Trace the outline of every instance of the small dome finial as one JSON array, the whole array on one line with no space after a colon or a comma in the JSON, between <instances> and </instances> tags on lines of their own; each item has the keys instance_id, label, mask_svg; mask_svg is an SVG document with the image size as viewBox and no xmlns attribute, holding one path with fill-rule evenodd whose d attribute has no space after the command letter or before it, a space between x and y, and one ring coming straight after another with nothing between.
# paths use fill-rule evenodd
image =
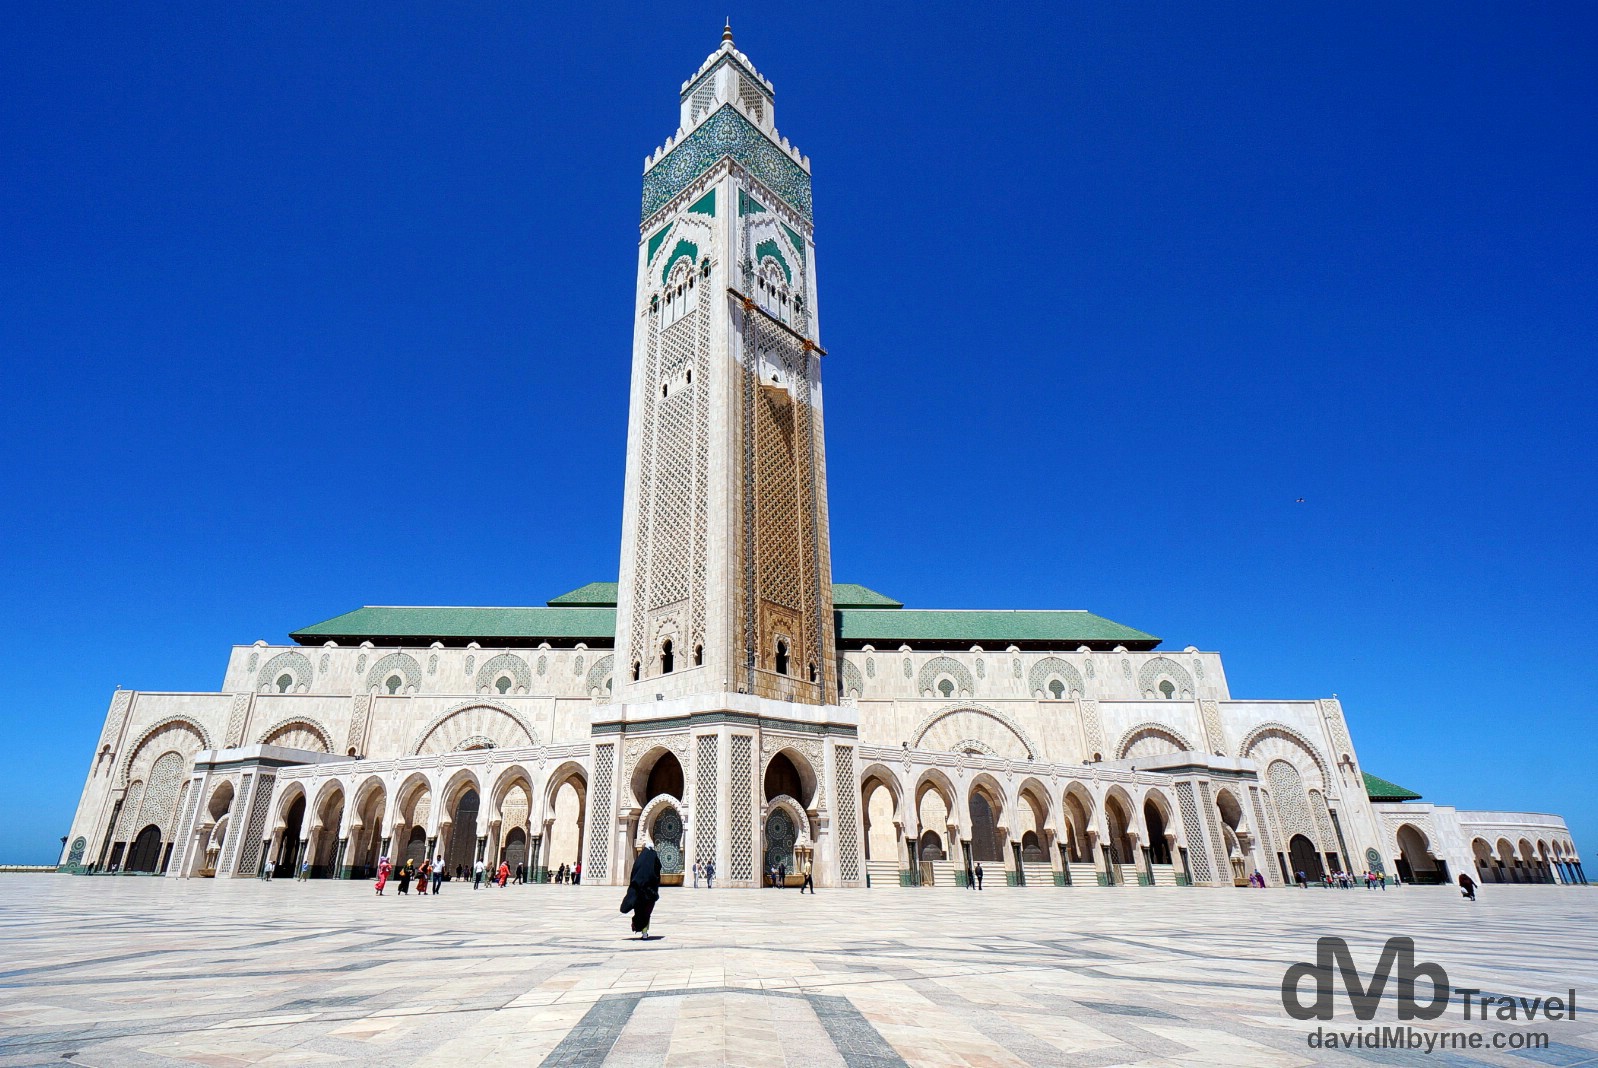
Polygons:
<instances>
[{"instance_id":1,"label":"small dome finial","mask_svg":"<svg viewBox=\"0 0 1598 1068\"><path fill-rule=\"evenodd\" d=\"M726 19L722 36L723 43L733 43L733 36L730 25L730 15Z\"/></svg>"}]
</instances>

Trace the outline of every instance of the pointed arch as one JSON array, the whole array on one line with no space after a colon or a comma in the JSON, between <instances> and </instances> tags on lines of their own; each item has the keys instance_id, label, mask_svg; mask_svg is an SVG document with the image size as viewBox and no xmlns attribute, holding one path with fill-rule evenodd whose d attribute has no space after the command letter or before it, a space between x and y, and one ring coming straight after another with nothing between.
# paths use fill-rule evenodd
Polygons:
<instances>
[{"instance_id":1,"label":"pointed arch","mask_svg":"<svg viewBox=\"0 0 1598 1068\"><path fill-rule=\"evenodd\" d=\"M1118 760L1130 757L1161 755L1165 752L1191 752L1197 750L1192 742L1174 728L1162 723L1147 721L1131 727L1121 735L1114 751ZM1159 748L1162 743L1175 748L1165 749ZM1134 753L1134 746L1138 751Z\"/></svg>"},{"instance_id":2,"label":"pointed arch","mask_svg":"<svg viewBox=\"0 0 1598 1068\"><path fill-rule=\"evenodd\" d=\"M973 739L985 742L997 751L1018 744L1024 751L1025 760L1035 760L1040 749L1025 729L1010 716L989 706L967 702L946 705L924 718L913 733L910 743L911 748L924 748L923 742L934 729L942 724L950 724L941 729L940 738L950 734L951 718L967 714L977 719L959 725L953 732L952 740Z\"/></svg>"},{"instance_id":3,"label":"pointed arch","mask_svg":"<svg viewBox=\"0 0 1598 1068\"><path fill-rule=\"evenodd\" d=\"M258 744L279 746L309 751L332 753L332 735L326 726L311 717L295 716L278 721L261 733Z\"/></svg>"},{"instance_id":4,"label":"pointed arch","mask_svg":"<svg viewBox=\"0 0 1598 1068\"><path fill-rule=\"evenodd\" d=\"M410 755L426 755L441 754L475 748L518 748L538 745L538 734L520 715L505 705L489 700L479 700L461 703L434 717L418 736Z\"/></svg>"}]
</instances>

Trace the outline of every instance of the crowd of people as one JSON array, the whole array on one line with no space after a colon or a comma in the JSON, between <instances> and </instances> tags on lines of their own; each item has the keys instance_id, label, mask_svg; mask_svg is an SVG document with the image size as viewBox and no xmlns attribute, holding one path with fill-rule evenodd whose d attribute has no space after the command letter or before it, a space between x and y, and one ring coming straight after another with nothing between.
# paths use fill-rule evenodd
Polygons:
<instances>
[{"instance_id":1,"label":"crowd of people","mask_svg":"<svg viewBox=\"0 0 1598 1068\"><path fill-rule=\"evenodd\" d=\"M1323 872L1318 880L1311 880L1304 871L1300 870L1295 873L1295 881L1299 887L1307 889L1311 882L1318 881L1323 888L1351 889L1363 882L1367 890L1379 888L1386 890L1388 879L1384 874L1368 870L1361 874L1342 871ZM1258 886L1265 886L1263 877L1256 870L1255 875L1259 880Z\"/></svg>"},{"instance_id":2,"label":"crowd of people","mask_svg":"<svg viewBox=\"0 0 1598 1068\"><path fill-rule=\"evenodd\" d=\"M441 854L431 860L408 858L397 864L386 855L379 858L374 889L378 896L383 896L390 880L396 881L398 894L409 895L413 881L419 896L440 893L444 883L452 881L464 883L469 875L474 890L486 885L503 889L512 883L521 884L528 882L529 874L524 864L517 864L513 870L504 859L497 868L492 868L479 858L468 872L465 864L457 864L451 873ZM555 871L548 873L550 882L576 884L581 882L581 863L571 865L563 864Z\"/></svg>"}]
</instances>

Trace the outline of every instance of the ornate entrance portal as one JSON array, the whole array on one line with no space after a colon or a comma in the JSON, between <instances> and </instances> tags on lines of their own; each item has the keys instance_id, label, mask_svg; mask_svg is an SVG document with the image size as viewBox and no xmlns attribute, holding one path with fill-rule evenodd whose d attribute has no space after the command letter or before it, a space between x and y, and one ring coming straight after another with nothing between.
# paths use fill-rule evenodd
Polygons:
<instances>
[{"instance_id":1,"label":"ornate entrance portal","mask_svg":"<svg viewBox=\"0 0 1598 1068\"><path fill-rule=\"evenodd\" d=\"M682 848L683 825L681 815L673 808L668 807L659 814L654 821L650 834L664 874L681 874L684 870L684 860Z\"/></svg>"},{"instance_id":2,"label":"ornate entrance portal","mask_svg":"<svg viewBox=\"0 0 1598 1068\"><path fill-rule=\"evenodd\" d=\"M790 815L780 807L773 810L767 818L765 830L766 847L764 859L766 871L781 865L789 872L794 871L794 861L793 852L797 837L796 828Z\"/></svg>"}]
</instances>

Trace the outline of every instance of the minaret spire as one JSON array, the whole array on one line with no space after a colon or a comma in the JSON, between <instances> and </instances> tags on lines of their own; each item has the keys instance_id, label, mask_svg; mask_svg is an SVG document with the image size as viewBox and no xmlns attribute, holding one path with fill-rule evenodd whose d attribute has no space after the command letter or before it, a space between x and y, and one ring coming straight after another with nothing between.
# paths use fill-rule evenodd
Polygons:
<instances>
[{"instance_id":1,"label":"minaret spire","mask_svg":"<svg viewBox=\"0 0 1598 1068\"><path fill-rule=\"evenodd\" d=\"M727 16L721 40L725 43L733 43L734 39L730 25L730 16Z\"/></svg>"}]
</instances>

